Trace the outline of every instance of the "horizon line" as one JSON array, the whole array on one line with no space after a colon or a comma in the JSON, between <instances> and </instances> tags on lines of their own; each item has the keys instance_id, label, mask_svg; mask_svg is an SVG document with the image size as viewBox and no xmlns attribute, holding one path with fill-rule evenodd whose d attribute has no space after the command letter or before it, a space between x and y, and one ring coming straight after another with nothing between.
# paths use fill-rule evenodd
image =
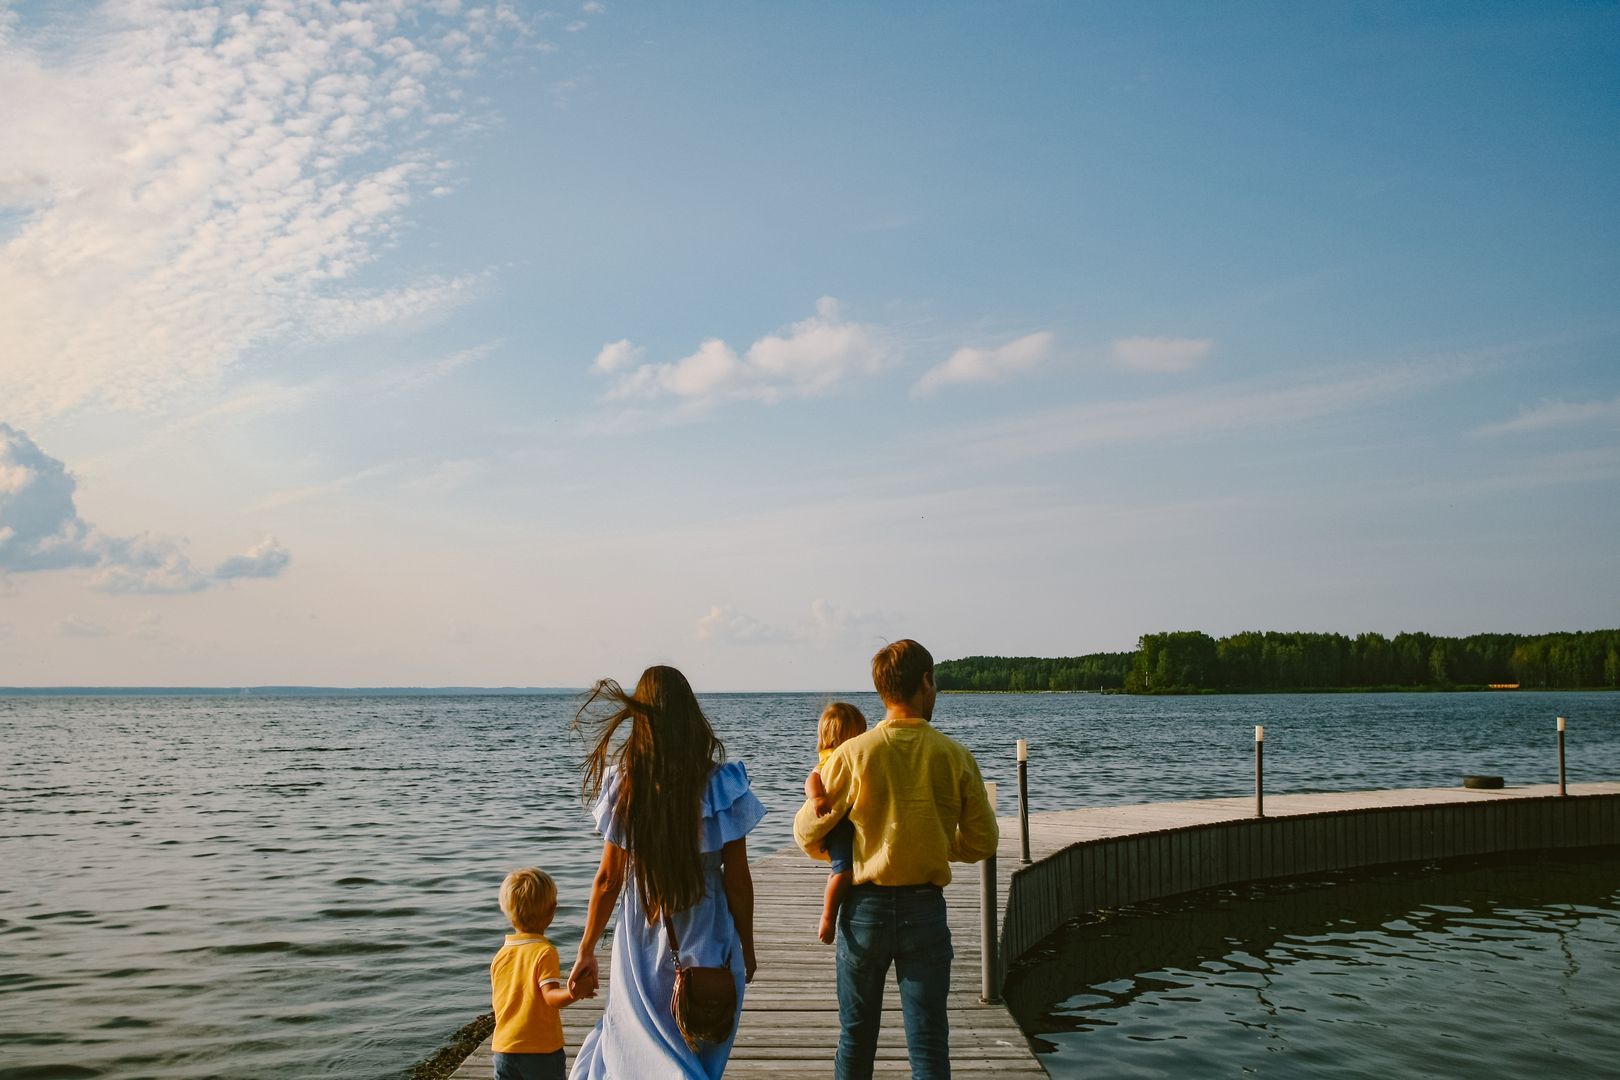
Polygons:
<instances>
[{"instance_id":1,"label":"horizon line","mask_svg":"<svg viewBox=\"0 0 1620 1080\"><path fill-rule=\"evenodd\" d=\"M501 685L495 686L463 685L358 685L350 686L307 684L236 684L192 685L99 684L95 685L0 685L0 696L95 694L243 694L285 692L349 693L409 693L470 694L489 693L512 694L574 694L587 692L590 687ZM802 689L768 690L714 690L697 692L699 697L707 694L798 693L876 693L872 690L830 689Z\"/></svg>"}]
</instances>

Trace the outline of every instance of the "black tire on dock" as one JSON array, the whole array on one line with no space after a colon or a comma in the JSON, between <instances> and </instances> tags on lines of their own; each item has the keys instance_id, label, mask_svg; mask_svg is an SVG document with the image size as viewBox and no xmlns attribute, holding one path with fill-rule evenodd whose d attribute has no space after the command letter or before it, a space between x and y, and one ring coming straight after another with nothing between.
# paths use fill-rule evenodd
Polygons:
<instances>
[{"instance_id":1,"label":"black tire on dock","mask_svg":"<svg viewBox=\"0 0 1620 1080\"><path fill-rule=\"evenodd\" d=\"M1470 789L1500 789L1504 787L1504 780L1503 776L1483 775L1464 775L1463 780L1463 787Z\"/></svg>"}]
</instances>

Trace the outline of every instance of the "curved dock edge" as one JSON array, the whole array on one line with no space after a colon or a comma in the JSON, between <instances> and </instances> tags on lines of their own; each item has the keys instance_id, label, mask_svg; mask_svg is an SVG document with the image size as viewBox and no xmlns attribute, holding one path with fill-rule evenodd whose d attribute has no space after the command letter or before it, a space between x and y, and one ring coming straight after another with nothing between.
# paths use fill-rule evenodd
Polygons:
<instances>
[{"instance_id":1,"label":"curved dock edge","mask_svg":"<svg viewBox=\"0 0 1620 1080\"><path fill-rule=\"evenodd\" d=\"M1552 785L1486 790L1451 788L1268 796L1265 817L1255 817L1250 798L1195 800L1045 813L1031 816L1031 864L1017 865L1016 818L1003 823L1015 831L1011 857L1014 863L1001 922L1002 973L1068 921L1088 912L1229 885L1334 871L1497 853L1620 845L1620 782L1571 785L1565 797ZM1009 859L1005 835L1000 860Z\"/></svg>"}]
</instances>

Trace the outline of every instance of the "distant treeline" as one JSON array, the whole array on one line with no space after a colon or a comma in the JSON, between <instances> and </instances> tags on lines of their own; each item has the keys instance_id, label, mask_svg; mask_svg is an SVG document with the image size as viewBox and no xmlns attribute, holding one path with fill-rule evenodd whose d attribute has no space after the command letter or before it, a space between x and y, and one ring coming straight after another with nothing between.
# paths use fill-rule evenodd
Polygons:
<instances>
[{"instance_id":1,"label":"distant treeline","mask_svg":"<svg viewBox=\"0 0 1620 1080\"><path fill-rule=\"evenodd\" d=\"M1103 653L1067 658L1003 657L975 656L936 664L936 683L940 690L1005 691L1093 691L1122 689L1137 654L1131 652Z\"/></svg>"},{"instance_id":2,"label":"distant treeline","mask_svg":"<svg viewBox=\"0 0 1620 1080\"><path fill-rule=\"evenodd\" d=\"M1536 635L1480 634L1457 638L1418 633L1355 635L1291 632L1245 632L1217 639L1196 630L1143 635L1135 653L1101 653L1069 658L971 657L939 663L936 675L941 690L1014 691L1121 690L1131 693L1181 693L1214 690L1320 690L1412 687L1441 688L1511 684L1540 689L1620 687L1620 629Z\"/></svg>"}]
</instances>

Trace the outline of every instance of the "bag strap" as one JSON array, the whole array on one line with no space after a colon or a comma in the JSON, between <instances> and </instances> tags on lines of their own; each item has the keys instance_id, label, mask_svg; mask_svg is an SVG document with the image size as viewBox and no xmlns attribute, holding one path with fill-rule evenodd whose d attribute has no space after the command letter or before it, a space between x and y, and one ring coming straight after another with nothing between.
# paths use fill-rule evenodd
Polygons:
<instances>
[{"instance_id":1,"label":"bag strap","mask_svg":"<svg viewBox=\"0 0 1620 1080\"><path fill-rule=\"evenodd\" d=\"M682 969L678 949L678 939L673 928L667 909L662 913L662 919L668 946L676 972L679 973Z\"/></svg>"},{"instance_id":2,"label":"bag strap","mask_svg":"<svg viewBox=\"0 0 1620 1080\"><path fill-rule=\"evenodd\" d=\"M683 970L678 950L679 942L667 910L663 914L662 919L667 945L677 974ZM728 947L723 966L730 968L733 953Z\"/></svg>"}]
</instances>

